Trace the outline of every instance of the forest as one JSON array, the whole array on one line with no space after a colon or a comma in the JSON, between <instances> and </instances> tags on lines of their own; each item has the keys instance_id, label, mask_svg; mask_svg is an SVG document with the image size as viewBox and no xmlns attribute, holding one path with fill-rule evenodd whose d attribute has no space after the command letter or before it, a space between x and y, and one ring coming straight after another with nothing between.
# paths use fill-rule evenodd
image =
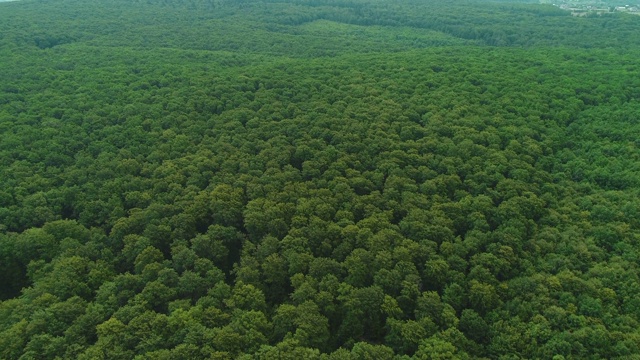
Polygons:
<instances>
[{"instance_id":1,"label":"forest","mask_svg":"<svg viewBox=\"0 0 640 360\"><path fill-rule=\"evenodd\" d=\"M438 0L26 0L0 3L0 359L324 359L640 359L640 35L640 16L618 13L579 17L538 1Z\"/></svg>"}]
</instances>

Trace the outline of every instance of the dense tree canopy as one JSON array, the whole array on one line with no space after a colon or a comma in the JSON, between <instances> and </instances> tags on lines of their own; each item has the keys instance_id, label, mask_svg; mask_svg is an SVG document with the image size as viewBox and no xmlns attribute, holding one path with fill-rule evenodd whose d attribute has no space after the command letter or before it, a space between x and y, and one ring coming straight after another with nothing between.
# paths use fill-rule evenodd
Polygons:
<instances>
[{"instance_id":1,"label":"dense tree canopy","mask_svg":"<svg viewBox=\"0 0 640 360\"><path fill-rule=\"evenodd\" d=\"M135 1L26 0L0 4L0 338L0 359L326 359L573 358L640 359L640 66L640 17L624 14L577 18L553 6L519 2L456 1L302 0L279 1L163 0Z\"/></svg>"}]
</instances>

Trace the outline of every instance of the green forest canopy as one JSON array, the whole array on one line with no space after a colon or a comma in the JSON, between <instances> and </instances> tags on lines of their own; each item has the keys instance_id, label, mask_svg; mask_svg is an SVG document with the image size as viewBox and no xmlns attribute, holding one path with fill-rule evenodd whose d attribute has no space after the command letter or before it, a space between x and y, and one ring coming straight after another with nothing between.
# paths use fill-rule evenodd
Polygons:
<instances>
[{"instance_id":1,"label":"green forest canopy","mask_svg":"<svg viewBox=\"0 0 640 360\"><path fill-rule=\"evenodd\" d=\"M640 149L640 17L621 13L577 18L553 6L527 2L328 0L256 1L185 0L135 1L24 0L0 5L0 359L423 359L470 358L640 359Z\"/></svg>"}]
</instances>

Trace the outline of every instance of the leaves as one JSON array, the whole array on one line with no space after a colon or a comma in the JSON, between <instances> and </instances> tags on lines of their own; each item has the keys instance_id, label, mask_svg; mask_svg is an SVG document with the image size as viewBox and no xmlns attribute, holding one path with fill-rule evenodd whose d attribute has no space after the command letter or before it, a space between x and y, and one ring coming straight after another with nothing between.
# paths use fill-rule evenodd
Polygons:
<instances>
[{"instance_id":1,"label":"leaves","mask_svg":"<svg viewBox=\"0 0 640 360\"><path fill-rule=\"evenodd\" d=\"M67 0L48 3L2 3L0 51L0 280L0 357L10 359L30 357L95 359L316 358L554 358L632 358L638 354L639 303L638 244L638 99L636 19L621 13L580 19L550 5L471 1L396 3L376 1L147 1L95 3Z\"/></svg>"}]
</instances>

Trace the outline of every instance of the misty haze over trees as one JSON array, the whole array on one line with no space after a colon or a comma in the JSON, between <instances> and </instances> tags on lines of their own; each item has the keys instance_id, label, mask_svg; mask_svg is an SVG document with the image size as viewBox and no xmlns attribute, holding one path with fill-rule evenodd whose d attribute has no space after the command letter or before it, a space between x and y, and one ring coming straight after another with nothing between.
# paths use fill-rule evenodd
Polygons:
<instances>
[{"instance_id":1,"label":"misty haze over trees","mask_svg":"<svg viewBox=\"0 0 640 360\"><path fill-rule=\"evenodd\" d=\"M300 0L283 1L159 0L129 1L23 0L0 4L0 359L24 359L636 359L640 359L640 100L640 16L617 12L576 18L559 7L534 1Z\"/></svg>"}]
</instances>

